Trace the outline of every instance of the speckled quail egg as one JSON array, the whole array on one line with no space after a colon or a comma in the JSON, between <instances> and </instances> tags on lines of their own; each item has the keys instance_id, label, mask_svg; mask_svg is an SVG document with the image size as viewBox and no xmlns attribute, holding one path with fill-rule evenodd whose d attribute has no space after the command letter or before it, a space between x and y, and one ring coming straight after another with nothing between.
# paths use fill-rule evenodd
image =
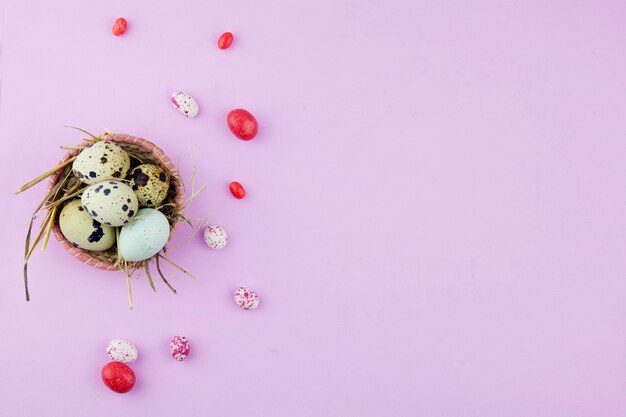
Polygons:
<instances>
[{"instance_id":1,"label":"speckled quail egg","mask_svg":"<svg viewBox=\"0 0 626 417\"><path fill-rule=\"evenodd\" d=\"M129 175L130 181L130 185L137 195L140 206L151 207L157 207L164 201L167 196L170 184L170 176L162 169L158 165L144 164L133 169Z\"/></svg>"},{"instance_id":2,"label":"speckled quail egg","mask_svg":"<svg viewBox=\"0 0 626 417\"><path fill-rule=\"evenodd\" d=\"M102 224L96 220L82 207L80 198L66 204L61 211L59 217L59 224L62 234L72 243L76 246L83 249L93 251L101 251L109 249L115 244L116 236L115 229Z\"/></svg>"},{"instance_id":3,"label":"speckled quail egg","mask_svg":"<svg viewBox=\"0 0 626 417\"><path fill-rule=\"evenodd\" d=\"M108 226L121 226L130 222L138 211L138 201L136 196L131 187L119 181L112 180L108 180L90 186L83 192L81 200L83 208L88 211L94 219Z\"/></svg>"},{"instance_id":4,"label":"speckled quail egg","mask_svg":"<svg viewBox=\"0 0 626 417\"><path fill-rule=\"evenodd\" d=\"M74 175L78 177L83 183L90 184L94 184L108 179L125 178L130 168L130 157L117 143L109 141L99 141L80 152L73 163L72 167Z\"/></svg>"}]
</instances>

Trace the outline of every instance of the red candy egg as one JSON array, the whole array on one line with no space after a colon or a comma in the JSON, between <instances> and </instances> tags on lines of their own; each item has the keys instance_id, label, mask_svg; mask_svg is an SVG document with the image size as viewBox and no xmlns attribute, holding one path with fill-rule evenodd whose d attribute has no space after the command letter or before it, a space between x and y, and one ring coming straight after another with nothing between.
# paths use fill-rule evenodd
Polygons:
<instances>
[{"instance_id":1,"label":"red candy egg","mask_svg":"<svg viewBox=\"0 0 626 417\"><path fill-rule=\"evenodd\" d=\"M246 193L245 190L242 185L238 182L234 181L230 183L229 188L231 193L235 198L240 199L244 198Z\"/></svg>"},{"instance_id":2,"label":"red candy egg","mask_svg":"<svg viewBox=\"0 0 626 417\"><path fill-rule=\"evenodd\" d=\"M232 43L234 38L233 37L232 33L228 32L226 32L222 34L218 40L218 47L223 50L227 49Z\"/></svg>"},{"instance_id":3,"label":"red candy egg","mask_svg":"<svg viewBox=\"0 0 626 417\"><path fill-rule=\"evenodd\" d=\"M120 362L109 362L101 369L101 378L105 385L113 391L120 393L125 393L130 391L133 387L135 385L136 379L135 375L131 368L125 364Z\"/></svg>"},{"instance_id":4,"label":"red candy egg","mask_svg":"<svg viewBox=\"0 0 626 417\"><path fill-rule=\"evenodd\" d=\"M235 109L228 113L227 119L227 123L232 133L239 138L243 140L251 140L257 135L258 129L258 123L255 117L249 112L243 109Z\"/></svg>"},{"instance_id":5,"label":"red candy egg","mask_svg":"<svg viewBox=\"0 0 626 417\"><path fill-rule=\"evenodd\" d=\"M127 22L125 18L119 17L121 18L116 19L116 20L112 28L112 32L115 36L119 36L126 32L127 26Z\"/></svg>"}]
</instances>

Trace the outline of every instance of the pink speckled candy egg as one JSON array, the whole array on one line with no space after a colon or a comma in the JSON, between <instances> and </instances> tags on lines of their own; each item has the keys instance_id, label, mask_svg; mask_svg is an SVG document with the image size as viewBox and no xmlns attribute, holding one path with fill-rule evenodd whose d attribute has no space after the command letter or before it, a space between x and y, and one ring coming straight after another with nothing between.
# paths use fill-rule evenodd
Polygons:
<instances>
[{"instance_id":1,"label":"pink speckled candy egg","mask_svg":"<svg viewBox=\"0 0 626 417\"><path fill-rule=\"evenodd\" d=\"M185 360L188 355L190 350L190 346L189 342L186 337L176 336L171 339L170 345L170 352L173 358L177 360L177 361L181 361Z\"/></svg>"},{"instance_id":2,"label":"pink speckled candy egg","mask_svg":"<svg viewBox=\"0 0 626 417\"><path fill-rule=\"evenodd\" d=\"M196 101L192 97L187 94L179 91L175 92L171 95L171 101L174 107L185 116L192 118L196 116L199 111L199 107Z\"/></svg>"},{"instance_id":3,"label":"pink speckled candy egg","mask_svg":"<svg viewBox=\"0 0 626 417\"><path fill-rule=\"evenodd\" d=\"M210 248L218 250L223 249L227 245L228 239L226 231L220 226L216 225L212 225L207 227L204 233L204 238L205 242Z\"/></svg>"},{"instance_id":4,"label":"pink speckled candy egg","mask_svg":"<svg viewBox=\"0 0 626 417\"><path fill-rule=\"evenodd\" d=\"M243 309L248 310L252 310L256 309L259 305L260 300L257 294L252 290L248 288L244 287L239 287L234 293L234 298L236 303Z\"/></svg>"},{"instance_id":5,"label":"pink speckled candy egg","mask_svg":"<svg viewBox=\"0 0 626 417\"><path fill-rule=\"evenodd\" d=\"M128 363L133 362L137 359L138 353L136 347L131 343L125 340L119 339L113 339L107 344L106 348L106 352L109 357L114 361Z\"/></svg>"}]
</instances>

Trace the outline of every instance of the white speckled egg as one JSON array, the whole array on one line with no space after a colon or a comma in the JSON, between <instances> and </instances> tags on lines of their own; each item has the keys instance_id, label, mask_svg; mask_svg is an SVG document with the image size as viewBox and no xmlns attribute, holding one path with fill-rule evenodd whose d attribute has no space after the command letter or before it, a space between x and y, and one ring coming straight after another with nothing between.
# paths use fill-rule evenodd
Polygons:
<instances>
[{"instance_id":1,"label":"white speckled egg","mask_svg":"<svg viewBox=\"0 0 626 417\"><path fill-rule=\"evenodd\" d=\"M77 199L71 201L64 206L59 215L59 224L61 231L65 238L78 247L86 250L95 251L101 251L109 249L115 244L116 234L114 228L104 225L93 219L91 215L85 211L81 204L81 200Z\"/></svg>"},{"instance_id":2,"label":"white speckled egg","mask_svg":"<svg viewBox=\"0 0 626 417\"><path fill-rule=\"evenodd\" d=\"M136 361L138 354L136 347L131 343L125 340L121 339L113 339L107 344L106 348L106 352L109 357L114 361L128 363Z\"/></svg>"},{"instance_id":3,"label":"white speckled egg","mask_svg":"<svg viewBox=\"0 0 626 417\"><path fill-rule=\"evenodd\" d=\"M153 207L158 207L165 199L169 190L170 180L170 176L162 169L158 165L144 164L133 169L130 174L130 185L137 195L140 206Z\"/></svg>"},{"instance_id":4,"label":"white speckled egg","mask_svg":"<svg viewBox=\"0 0 626 417\"><path fill-rule=\"evenodd\" d=\"M174 107L180 112L187 117L191 118L196 116L199 111L199 107L196 101L190 96L184 93L179 91L180 92L174 92L171 96L171 101Z\"/></svg>"},{"instance_id":5,"label":"white speckled egg","mask_svg":"<svg viewBox=\"0 0 626 417\"><path fill-rule=\"evenodd\" d=\"M234 293L234 299L237 304L243 309L248 310L254 310L258 308L260 301L259 297L256 292L248 288L244 287L239 287Z\"/></svg>"},{"instance_id":6,"label":"white speckled egg","mask_svg":"<svg viewBox=\"0 0 626 417\"><path fill-rule=\"evenodd\" d=\"M119 178L125 178L130 168L130 157L119 145L114 142L108 141L99 141L80 152L73 163L72 169L74 174L83 182L87 184L94 184L105 180Z\"/></svg>"},{"instance_id":7,"label":"white speckled egg","mask_svg":"<svg viewBox=\"0 0 626 417\"><path fill-rule=\"evenodd\" d=\"M124 259L132 262L145 260L157 254L166 244L169 238L170 230L170 225L165 215L156 209L148 208L142 208L138 213L134 220L122 227L119 238L118 245L119 252Z\"/></svg>"},{"instance_id":8,"label":"white speckled egg","mask_svg":"<svg viewBox=\"0 0 626 417\"><path fill-rule=\"evenodd\" d=\"M108 226L121 226L130 222L138 211L138 201L136 196L131 187L119 181L109 180L89 186L83 193L81 200L83 208L88 211L95 220Z\"/></svg>"},{"instance_id":9,"label":"white speckled egg","mask_svg":"<svg viewBox=\"0 0 626 417\"><path fill-rule=\"evenodd\" d=\"M220 226L216 225L212 225L207 227L204 233L204 238L205 242L210 248L218 250L222 249L226 246L228 241L226 231Z\"/></svg>"}]
</instances>

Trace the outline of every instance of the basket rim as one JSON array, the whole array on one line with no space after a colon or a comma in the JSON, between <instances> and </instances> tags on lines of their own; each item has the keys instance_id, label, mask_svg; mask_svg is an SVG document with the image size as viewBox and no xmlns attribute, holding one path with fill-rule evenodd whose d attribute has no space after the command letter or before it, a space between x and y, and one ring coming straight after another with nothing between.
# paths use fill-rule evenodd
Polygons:
<instances>
[{"instance_id":1,"label":"basket rim","mask_svg":"<svg viewBox=\"0 0 626 417\"><path fill-rule=\"evenodd\" d=\"M184 183L176 166L165 152L152 142L143 138L137 136L126 134L117 134L107 133L101 136L102 140L132 144L139 147L148 152L152 153L158 166L170 173L170 185L173 189L175 193L173 203L180 206L184 204L183 196L185 191ZM83 263L96 268L96 269L118 271L119 270L112 262L95 257L90 252L74 246L70 241L65 238L60 229L57 217L53 226L52 231L57 241L61 243L62 247L76 259ZM63 171L59 170L49 178L47 193L51 190L58 181ZM67 151L59 163L62 163L79 154L81 150L75 149ZM172 224L168 241L169 242L174 235L178 225L177 221L176 223ZM129 268L135 268L143 266L143 262L128 263ZM94 142L84 141L78 146L85 146L92 145Z\"/></svg>"}]
</instances>

